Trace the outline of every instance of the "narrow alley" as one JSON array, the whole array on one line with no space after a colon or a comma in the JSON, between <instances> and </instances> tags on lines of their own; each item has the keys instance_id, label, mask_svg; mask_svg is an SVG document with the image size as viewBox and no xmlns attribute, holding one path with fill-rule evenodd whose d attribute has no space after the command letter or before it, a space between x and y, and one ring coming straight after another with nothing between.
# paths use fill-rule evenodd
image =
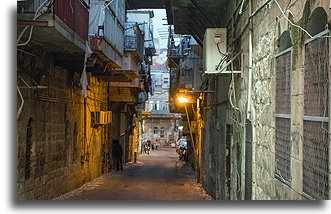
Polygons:
<instances>
[{"instance_id":1,"label":"narrow alley","mask_svg":"<svg viewBox=\"0 0 331 214\"><path fill-rule=\"evenodd\" d=\"M97 178L79 188L53 199L54 200L213 200L202 188L200 184L197 184L194 174L189 165L182 161L178 160L178 154L176 153L174 148L162 146L157 150L151 151L149 155L145 154L141 155L136 164L132 162L126 164L123 171L113 171L107 174Z\"/></svg>"},{"instance_id":2,"label":"narrow alley","mask_svg":"<svg viewBox=\"0 0 331 214\"><path fill-rule=\"evenodd\" d=\"M17 98L16 107L16 199L21 200L84 199L199 200L325 200L331 199L331 32L331 1L324 0L98 0L17 0L16 58L17 74L15 85ZM124 163L124 172L117 172L118 163ZM154 147L158 149L147 155L143 152Z\"/></svg>"}]
</instances>

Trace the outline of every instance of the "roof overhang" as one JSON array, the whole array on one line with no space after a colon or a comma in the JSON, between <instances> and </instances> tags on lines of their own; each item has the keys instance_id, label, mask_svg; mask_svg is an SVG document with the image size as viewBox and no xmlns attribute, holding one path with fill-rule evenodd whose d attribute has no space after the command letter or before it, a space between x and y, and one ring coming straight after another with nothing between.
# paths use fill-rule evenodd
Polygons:
<instances>
[{"instance_id":1,"label":"roof overhang","mask_svg":"<svg viewBox=\"0 0 331 214\"><path fill-rule=\"evenodd\" d=\"M224 19L227 3L228 5L229 0L172 0L170 8L171 11L167 11L167 14L171 13L172 17L168 17L168 24L174 25L174 29L176 34L188 34L193 36L197 40L203 41L203 38L206 28L219 27L224 27L222 21ZM170 21L169 18L173 18Z\"/></svg>"}]
</instances>

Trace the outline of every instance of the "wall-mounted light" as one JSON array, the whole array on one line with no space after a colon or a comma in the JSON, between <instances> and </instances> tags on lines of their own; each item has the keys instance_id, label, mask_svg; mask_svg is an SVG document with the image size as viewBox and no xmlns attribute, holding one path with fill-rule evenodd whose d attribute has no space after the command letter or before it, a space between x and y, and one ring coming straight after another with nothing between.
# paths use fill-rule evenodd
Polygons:
<instances>
[{"instance_id":1,"label":"wall-mounted light","mask_svg":"<svg viewBox=\"0 0 331 214\"><path fill-rule=\"evenodd\" d=\"M178 101L181 103L187 103L189 100L187 98L183 97L178 97Z\"/></svg>"}]
</instances>

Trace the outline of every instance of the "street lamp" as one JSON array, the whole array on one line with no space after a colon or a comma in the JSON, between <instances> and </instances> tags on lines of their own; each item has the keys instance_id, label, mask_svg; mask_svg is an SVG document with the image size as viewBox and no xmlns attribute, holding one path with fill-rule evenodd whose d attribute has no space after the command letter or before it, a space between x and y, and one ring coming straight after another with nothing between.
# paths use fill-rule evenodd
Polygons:
<instances>
[{"instance_id":1,"label":"street lamp","mask_svg":"<svg viewBox=\"0 0 331 214\"><path fill-rule=\"evenodd\" d=\"M180 103L187 103L188 101L188 99L184 97L179 97L178 100ZM185 104L185 106L186 106L186 105Z\"/></svg>"}]
</instances>

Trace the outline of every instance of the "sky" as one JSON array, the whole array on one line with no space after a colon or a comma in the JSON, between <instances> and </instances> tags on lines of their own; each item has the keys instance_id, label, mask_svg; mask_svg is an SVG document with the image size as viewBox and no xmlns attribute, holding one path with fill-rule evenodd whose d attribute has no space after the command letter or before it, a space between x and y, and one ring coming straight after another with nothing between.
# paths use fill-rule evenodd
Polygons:
<instances>
[{"instance_id":1,"label":"sky","mask_svg":"<svg viewBox=\"0 0 331 214\"><path fill-rule=\"evenodd\" d=\"M164 25L162 24L167 24L167 20L161 20L167 18L166 15L166 11L163 9L154 9L154 16L153 20L154 28L154 38L159 38L160 40L160 48L167 48L167 44L168 40L166 39L160 39L159 32L160 31L167 31L168 27L168 25Z\"/></svg>"}]
</instances>

